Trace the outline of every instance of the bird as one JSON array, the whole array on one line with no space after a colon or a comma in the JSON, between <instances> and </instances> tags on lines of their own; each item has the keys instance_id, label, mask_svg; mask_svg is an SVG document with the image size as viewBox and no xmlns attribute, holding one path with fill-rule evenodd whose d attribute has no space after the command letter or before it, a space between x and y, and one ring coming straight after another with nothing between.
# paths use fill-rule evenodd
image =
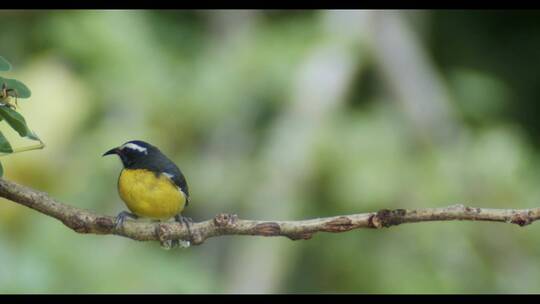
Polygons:
<instances>
[{"instance_id":1,"label":"bird","mask_svg":"<svg viewBox=\"0 0 540 304\"><path fill-rule=\"evenodd\" d=\"M155 146L140 140L131 140L104 153L103 156L112 155L118 155L123 165L118 180L117 186L120 197L131 212L123 211L116 216L116 228L122 227L126 216L135 219L140 217L163 221L173 218L178 222L185 224L191 238L190 224L192 220L180 214L190 203L189 189L184 175L177 165L166 156Z\"/></svg>"}]
</instances>

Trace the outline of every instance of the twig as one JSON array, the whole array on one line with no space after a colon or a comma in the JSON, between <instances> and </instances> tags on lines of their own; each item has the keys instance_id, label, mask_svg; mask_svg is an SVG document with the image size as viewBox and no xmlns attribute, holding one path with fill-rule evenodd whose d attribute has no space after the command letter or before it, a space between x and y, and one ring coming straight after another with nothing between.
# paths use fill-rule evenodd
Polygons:
<instances>
[{"instance_id":1,"label":"twig","mask_svg":"<svg viewBox=\"0 0 540 304\"><path fill-rule=\"evenodd\" d=\"M446 221L455 220L504 222L524 226L540 219L540 208L522 209L495 209L467 207L461 204L446 207L405 210L401 209L392 210L384 209L377 212L364 213L296 221L266 221L238 219L236 215L220 214L211 220L195 223L191 227L192 236L191 243L195 245L200 245L208 238L224 235L285 236L293 240L310 239L315 232L343 232L360 228L373 228L378 229L402 224L429 221ZM115 217L98 214L89 210L78 208L58 202L50 197L45 193L0 178L0 196L38 211L44 214L58 219L68 227L79 233L108 234L118 235L141 241L157 240L162 241L177 239L189 240L189 234L186 227L177 222L162 223L128 220L124 222L123 229L115 229Z\"/></svg>"}]
</instances>

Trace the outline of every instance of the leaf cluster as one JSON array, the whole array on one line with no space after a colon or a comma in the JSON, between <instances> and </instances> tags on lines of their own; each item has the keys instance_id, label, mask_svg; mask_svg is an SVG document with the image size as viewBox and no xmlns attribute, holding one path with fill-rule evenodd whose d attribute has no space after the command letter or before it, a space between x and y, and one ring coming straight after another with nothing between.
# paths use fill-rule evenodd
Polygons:
<instances>
[{"instance_id":1,"label":"leaf cluster","mask_svg":"<svg viewBox=\"0 0 540 304\"><path fill-rule=\"evenodd\" d=\"M39 138L28 126L24 117L17 111L18 101L20 99L28 99L31 95L30 89L22 82L16 79L5 78L0 76L0 121L4 121L22 137L41 142L37 145L14 149L4 134L0 130L0 155L3 155L44 148L44 144ZM0 72L6 72L12 70L12 65L4 58L0 56ZM3 169L0 162L0 176L3 175Z\"/></svg>"}]
</instances>

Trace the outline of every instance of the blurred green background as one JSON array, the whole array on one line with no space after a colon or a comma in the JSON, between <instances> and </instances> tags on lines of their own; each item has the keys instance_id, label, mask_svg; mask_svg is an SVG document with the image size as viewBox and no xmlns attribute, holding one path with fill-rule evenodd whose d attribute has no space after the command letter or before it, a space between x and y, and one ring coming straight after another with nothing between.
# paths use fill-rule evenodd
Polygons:
<instances>
[{"instance_id":1,"label":"blurred green background","mask_svg":"<svg viewBox=\"0 0 540 304\"><path fill-rule=\"evenodd\" d=\"M115 186L121 166L118 159L100 157L103 152L126 141L139 138L159 146L186 174L193 200L185 214L198 222L222 212L237 213L241 218L291 220L375 211L384 208L423 208L462 203L478 207L527 208L538 206L540 175L540 108L540 12L518 11L66 11L0 11L0 54L12 63L14 69L2 76L17 78L32 88L32 98L18 101L30 127L47 143L46 149L3 157L6 178L49 193L60 201L113 216L125 209ZM407 225L381 230L358 230L337 234L318 233L309 241L254 237L230 236L210 239L201 246L165 251L155 242L138 242L119 237L76 234L55 220L4 199L0 203L0 293L303 293L307 292L416 293L473 293L540 292L540 224L521 227L499 223L443 222ZM29 144L3 123L1 127L15 147Z\"/></svg>"}]
</instances>

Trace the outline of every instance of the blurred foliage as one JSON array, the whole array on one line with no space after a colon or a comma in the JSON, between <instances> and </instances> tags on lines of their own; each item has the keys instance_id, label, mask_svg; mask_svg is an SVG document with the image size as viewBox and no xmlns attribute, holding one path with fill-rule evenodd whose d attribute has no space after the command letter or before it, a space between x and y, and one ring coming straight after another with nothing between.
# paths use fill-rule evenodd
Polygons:
<instances>
[{"instance_id":1,"label":"blurred foliage","mask_svg":"<svg viewBox=\"0 0 540 304\"><path fill-rule=\"evenodd\" d=\"M105 151L128 140L141 139L157 145L178 164L187 177L193 200L185 214L199 221L221 212L237 213L241 218L250 203L245 194L258 185L265 173L261 161L269 143L271 130L281 114L303 110L290 107L300 68L316 46L339 43L339 39L328 39L327 22L345 21L325 18L325 11L214 12L210 11L88 11L1 11L0 38L4 42L1 53L17 68L1 76L23 80L32 90L32 103L19 104L19 110L48 144L44 150L15 154L4 159L5 177L46 192L63 202L112 216L125 209L115 190L121 162L99 157ZM296 198L275 204L297 203L303 218L373 211L383 208L414 208L444 206L457 203L496 208L525 208L538 206L540 176L538 104L537 71L540 24L539 12L426 11L405 13L443 80L463 132L444 145L419 143L414 125L406 118L366 48L369 43L354 45L364 65L350 82L346 99L328 115L312 149L311 173L303 183L290 185L301 190ZM540 243L535 241L540 229L538 223L524 228L498 223L450 222L407 225L379 231L363 230L338 234L317 234L309 242L270 238L263 241L290 249L297 254L277 258L286 266L274 292L375 292L379 293L540 292ZM155 292L190 293L229 292L227 279L246 269L227 267L239 254L240 236L209 239L204 245L183 250L163 251L157 243L143 243L113 236L80 235L65 228L61 223L3 199L0 208L0 293L77 292ZM16 131L7 129L3 133L14 148L25 144ZM244 265L264 272L263 262L255 257ZM261 212L253 218L268 219ZM290 145L281 146L289 154ZM0 57L0 70L6 66Z\"/></svg>"},{"instance_id":2,"label":"blurred foliage","mask_svg":"<svg viewBox=\"0 0 540 304\"><path fill-rule=\"evenodd\" d=\"M23 116L15 110L17 106L19 98L28 98L31 96L31 92L25 84L18 80L0 77L1 90L0 95L0 121L4 121L22 137L26 137L33 140L40 140L40 145L29 146L22 148L13 149L7 138L0 132L0 153L4 154L2 155L44 148L43 144L36 134L29 129ZM0 56L0 71L7 71L11 70L11 64L4 58ZM0 163L0 176L3 176L3 168Z\"/></svg>"},{"instance_id":3,"label":"blurred foliage","mask_svg":"<svg viewBox=\"0 0 540 304\"><path fill-rule=\"evenodd\" d=\"M7 90L9 90L10 89L14 91L9 91L7 95L11 97L22 98L28 98L31 96L31 92L29 88L21 82L15 79L9 79L0 77L0 81L4 84L5 84Z\"/></svg>"},{"instance_id":4,"label":"blurred foliage","mask_svg":"<svg viewBox=\"0 0 540 304\"><path fill-rule=\"evenodd\" d=\"M6 60L2 57L0 55L0 71L7 71L11 70L11 64Z\"/></svg>"}]
</instances>

